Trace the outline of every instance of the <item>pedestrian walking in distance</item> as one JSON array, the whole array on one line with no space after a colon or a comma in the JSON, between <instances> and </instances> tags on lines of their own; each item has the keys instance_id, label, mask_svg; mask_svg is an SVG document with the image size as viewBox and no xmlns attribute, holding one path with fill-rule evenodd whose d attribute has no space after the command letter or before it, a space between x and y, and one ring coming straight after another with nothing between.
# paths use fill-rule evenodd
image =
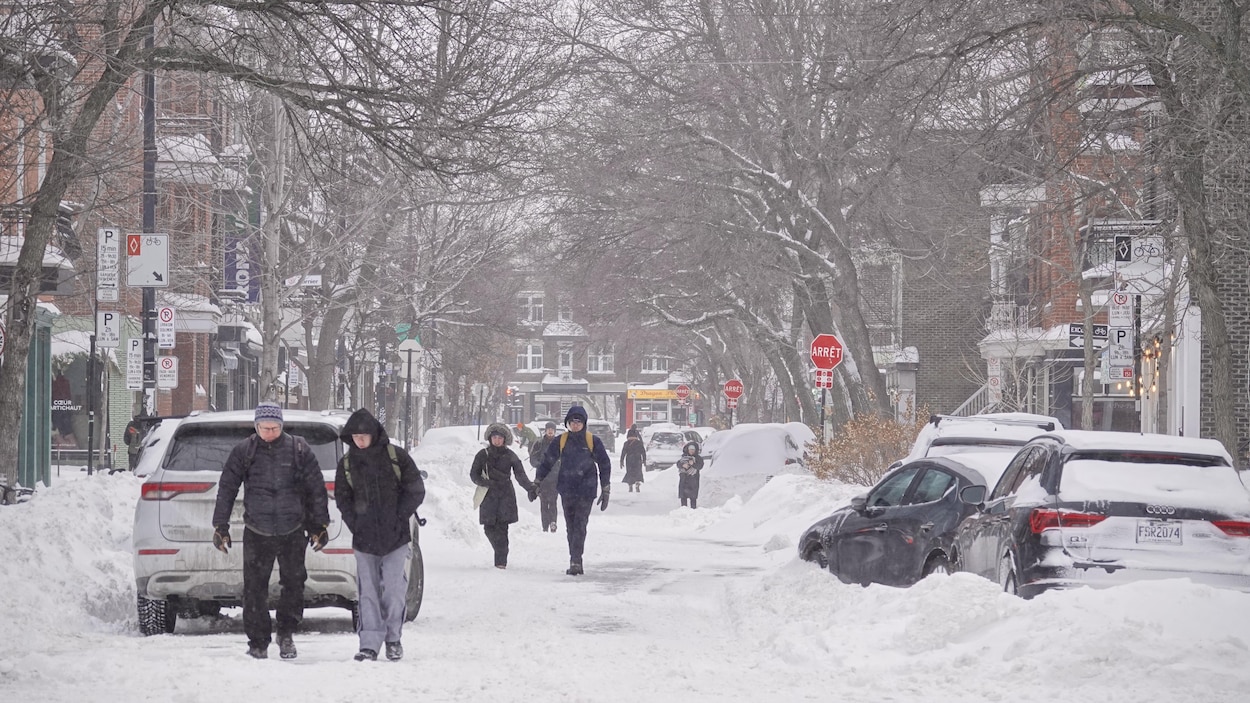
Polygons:
<instances>
[{"instance_id":1,"label":"pedestrian walking in distance","mask_svg":"<svg viewBox=\"0 0 1250 703\"><path fill-rule=\"evenodd\" d=\"M537 470L536 479L540 484L558 463L560 467L557 488L563 506L569 550L570 566L565 572L570 575L584 574L583 558L589 515L598 493L600 510L606 510L609 502L611 471L610 458L601 439L586 431L587 413L583 407L575 405L568 410L564 422L568 430L549 445Z\"/></svg>"},{"instance_id":2,"label":"pedestrian walking in distance","mask_svg":"<svg viewBox=\"0 0 1250 703\"><path fill-rule=\"evenodd\" d=\"M689 504L689 508L696 509L699 492L700 474L704 463L702 458L699 454L700 447L697 442L690 441L683 448L682 455L676 463L676 467L679 473L678 495L683 507Z\"/></svg>"},{"instance_id":3,"label":"pedestrian walking in distance","mask_svg":"<svg viewBox=\"0 0 1250 703\"><path fill-rule=\"evenodd\" d=\"M558 500L557 483L559 472L559 461L555 465L543 481L539 485L540 521L543 530L554 534L558 528ZM543 436L530 445L529 462L532 468L537 469L548 447L556 439L556 426L554 422L549 421L545 424Z\"/></svg>"},{"instance_id":4,"label":"pedestrian walking in distance","mask_svg":"<svg viewBox=\"0 0 1250 703\"><path fill-rule=\"evenodd\" d=\"M282 406L264 401L255 408L255 433L234 447L226 460L218 486L213 517L215 547L226 554L231 546L230 517L240 487L244 487L243 576L243 623L250 657L266 659L274 628L268 609L270 576L276 559L281 587L276 610L276 629L281 658L292 659L298 655L292 637L303 618L306 548L320 551L328 540L328 496L320 465L305 439L284 432Z\"/></svg>"},{"instance_id":5,"label":"pedestrian walking in distance","mask_svg":"<svg viewBox=\"0 0 1250 703\"><path fill-rule=\"evenodd\" d=\"M405 620L412 542L410 520L425 497L423 477L411 457L404 449L391 444L383 426L369 411L360 408L350 416L339 435L347 447L337 466L335 481L335 501L344 523L351 532L357 570L359 651L354 658L358 661L375 661L384 644L387 660L396 661L403 657L402 628Z\"/></svg>"},{"instance_id":6,"label":"pedestrian walking in distance","mask_svg":"<svg viewBox=\"0 0 1250 703\"><path fill-rule=\"evenodd\" d=\"M507 446L513 440L508 426L502 423L491 423L486 432L488 445L476 454L470 470L470 479L476 485L487 489L479 508L479 521L493 549L495 568L506 569L509 553L509 525L518 521L518 509L513 479L525 489L530 501L536 500L539 487L527 477L521 459Z\"/></svg>"},{"instance_id":7,"label":"pedestrian walking in distance","mask_svg":"<svg viewBox=\"0 0 1250 703\"><path fill-rule=\"evenodd\" d=\"M623 482L629 485L630 492L640 492L641 484L644 480L644 476L646 460L646 453L645 446L638 431L631 429L627 431L627 438L620 455L620 462L624 472Z\"/></svg>"}]
</instances>

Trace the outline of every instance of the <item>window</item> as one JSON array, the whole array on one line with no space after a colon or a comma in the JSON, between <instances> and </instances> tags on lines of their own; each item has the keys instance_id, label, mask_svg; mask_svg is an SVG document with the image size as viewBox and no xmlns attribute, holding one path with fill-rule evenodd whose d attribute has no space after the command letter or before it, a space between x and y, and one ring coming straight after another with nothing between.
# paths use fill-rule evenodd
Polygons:
<instances>
[{"instance_id":1,"label":"window","mask_svg":"<svg viewBox=\"0 0 1250 703\"><path fill-rule=\"evenodd\" d=\"M1027 448L1019 452L1008 465L991 495L990 500L1001 498L1009 493L1023 478L1024 473L1023 466L1034 453L1039 451L1035 448Z\"/></svg>"},{"instance_id":2,"label":"window","mask_svg":"<svg viewBox=\"0 0 1250 703\"><path fill-rule=\"evenodd\" d=\"M904 495L920 467L914 465L902 469L886 479L870 492L867 502L868 507L887 507L896 506L900 504Z\"/></svg>"},{"instance_id":3,"label":"window","mask_svg":"<svg viewBox=\"0 0 1250 703\"><path fill-rule=\"evenodd\" d=\"M936 469L930 468L923 474L911 499L908 504L919 504L939 501L956 481L952 475Z\"/></svg>"},{"instance_id":4,"label":"window","mask_svg":"<svg viewBox=\"0 0 1250 703\"><path fill-rule=\"evenodd\" d=\"M518 294L519 320L522 322L541 322L545 319L543 310L544 300L543 292L523 292Z\"/></svg>"},{"instance_id":5,"label":"window","mask_svg":"<svg viewBox=\"0 0 1250 703\"><path fill-rule=\"evenodd\" d=\"M517 371L538 371L543 369L543 351L541 342L536 340L530 340L519 345L517 356Z\"/></svg>"},{"instance_id":6,"label":"window","mask_svg":"<svg viewBox=\"0 0 1250 703\"><path fill-rule=\"evenodd\" d=\"M562 370L568 369L572 369L573 365L573 347L571 344L561 343L558 348L558 368Z\"/></svg>"},{"instance_id":7,"label":"window","mask_svg":"<svg viewBox=\"0 0 1250 703\"><path fill-rule=\"evenodd\" d=\"M655 355L649 355L642 358L641 367L641 371L645 373L651 372L654 373L668 373L669 359L666 357Z\"/></svg>"},{"instance_id":8,"label":"window","mask_svg":"<svg viewBox=\"0 0 1250 703\"><path fill-rule=\"evenodd\" d=\"M558 307L557 317L559 321L572 322L572 310L568 307L562 305Z\"/></svg>"},{"instance_id":9,"label":"window","mask_svg":"<svg viewBox=\"0 0 1250 703\"><path fill-rule=\"evenodd\" d=\"M607 346L591 350L588 355L587 362L587 371L593 373L610 373L614 371L614 354L611 346Z\"/></svg>"},{"instance_id":10,"label":"window","mask_svg":"<svg viewBox=\"0 0 1250 703\"><path fill-rule=\"evenodd\" d=\"M666 401L649 401L637 400L634 404L634 416L636 421L648 423L665 422L669 421L669 403Z\"/></svg>"}]
</instances>

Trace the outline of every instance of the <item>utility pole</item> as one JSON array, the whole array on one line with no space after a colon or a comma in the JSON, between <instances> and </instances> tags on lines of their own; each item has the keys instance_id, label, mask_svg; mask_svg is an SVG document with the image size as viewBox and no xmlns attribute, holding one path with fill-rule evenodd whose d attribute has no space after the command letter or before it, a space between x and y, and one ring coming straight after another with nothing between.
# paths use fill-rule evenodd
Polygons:
<instances>
[{"instance_id":1,"label":"utility pole","mask_svg":"<svg viewBox=\"0 0 1250 703\"><path fill-rule=\"evenodd\" d=\"M155 181L156 147L155 135L156 129L155 80L154 71L149 65L144 75L143 110L143 182L142 205L142 230L144 234L155 233L156 186ZM142 291L143 386L144 399L143 414L153 417L156 413L156 358L155 319L156 295L154 286L143 286ZM155 42L155 27L150 25L144 47L149 56L153 53Z\"/></svg>"},{"instance_id":2,"label":"utility pole","mask_svg":"<svg viewBox=\"0 0 1250 703\"><path fill-rule=\"evenodd\" d=\"M406 377L404 429L405 448L411 446L412 424L411 420L412 408L412 363L414 354L423 350L417 339L409 338L398 344L398 350L406 355Z\"/></svg>"}]
</instances>

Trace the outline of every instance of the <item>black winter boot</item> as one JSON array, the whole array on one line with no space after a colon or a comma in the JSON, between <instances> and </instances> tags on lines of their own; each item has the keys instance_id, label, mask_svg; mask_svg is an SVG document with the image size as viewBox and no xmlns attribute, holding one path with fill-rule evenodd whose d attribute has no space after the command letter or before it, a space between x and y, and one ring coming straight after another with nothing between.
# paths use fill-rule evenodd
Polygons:
<instances>
[{"instance_id":1,"label":"black winter boot","mask_svg":"<svg viewBox=\"0 0 1250 703\"><path fill-rule=\"evenodd\" d=\"M376 661L377 657L377 652L370 649L361 649L354 657L354 661Z\"/></svg>"},{"instance_id":2,"label":"black winter boot","mask_svg":"<svg viewBox=\"0 0 1250 703\"><path fill-rule=\"evenodd\" d=\"M386 658L391 661L397 661L403 658L403 649L400 641L394 642L385 642L385 648Z\"/></svg>"},{"instance_id":3,"label":"black winter boot","mask_svg":"<svg viewBox=\"0 0 1250 703\"><path fill-rule=\"evenodd\" d=\"M582 563L579 561L572 561L569 568L565 571L567 575L583 575L584 573Z\"/></svg>"},{"instance_id":4,"label":"black winter boot","mask_svg":"<svg viewBox=\"0 0 1250 703\"><path fill-rule=\"evenodd\" d=\"M277 640L280 652L281 659L295 659L297 656L297 650L295 646L291 635L287 634L285 635L278 635Z\"/></svg>"}]
</instances>

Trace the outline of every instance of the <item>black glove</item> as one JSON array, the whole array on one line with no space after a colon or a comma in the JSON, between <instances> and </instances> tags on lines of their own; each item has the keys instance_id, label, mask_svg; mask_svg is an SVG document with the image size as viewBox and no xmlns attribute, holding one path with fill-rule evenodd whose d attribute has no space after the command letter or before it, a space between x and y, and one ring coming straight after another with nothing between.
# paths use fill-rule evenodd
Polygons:
<instances>
[{"instance_id":1,"label":"black glove","mask_svg":"<svg viewBox=\"0 0 1250 703\"><path fill-rule=\"evenodd\" d=\"M601 494L598 501L601 511L606 510L609 502L610 485L604 485L601 490Z\"/></svg>"},{"instance_id":2,"label":"black glove","mask_svg":"<svg viewBox=\"0 0 1250 703\"><path fill-rule=\"evenodd\" d=\"M309 544L315 552L320 552L326 545L328 541L328 536L325 525L317 525L306 528Z\"/></svg>"},{"instance_id":3,"label":"black glove","mask_svg":"<svg viewBox=\"0 0 1250 703\"><path fill-rule=\"evenodd\" d=\"M232 544L228 525L220 525L215 528L213 535L213 543L214 547L223 553L228 554L229 550Z\"/></svg>"},{"instance_id":4,"label":"black glove","mask_svg":"<svg viewBox=\"0 0 1250 703\"><path fill-rule=\"evenodd\" d=\"M532 502L536 500L538 496L539 492L539 488L538 484L534 483L527 489L527 493L529 501Z\"/></svg>"}]
</instances>

